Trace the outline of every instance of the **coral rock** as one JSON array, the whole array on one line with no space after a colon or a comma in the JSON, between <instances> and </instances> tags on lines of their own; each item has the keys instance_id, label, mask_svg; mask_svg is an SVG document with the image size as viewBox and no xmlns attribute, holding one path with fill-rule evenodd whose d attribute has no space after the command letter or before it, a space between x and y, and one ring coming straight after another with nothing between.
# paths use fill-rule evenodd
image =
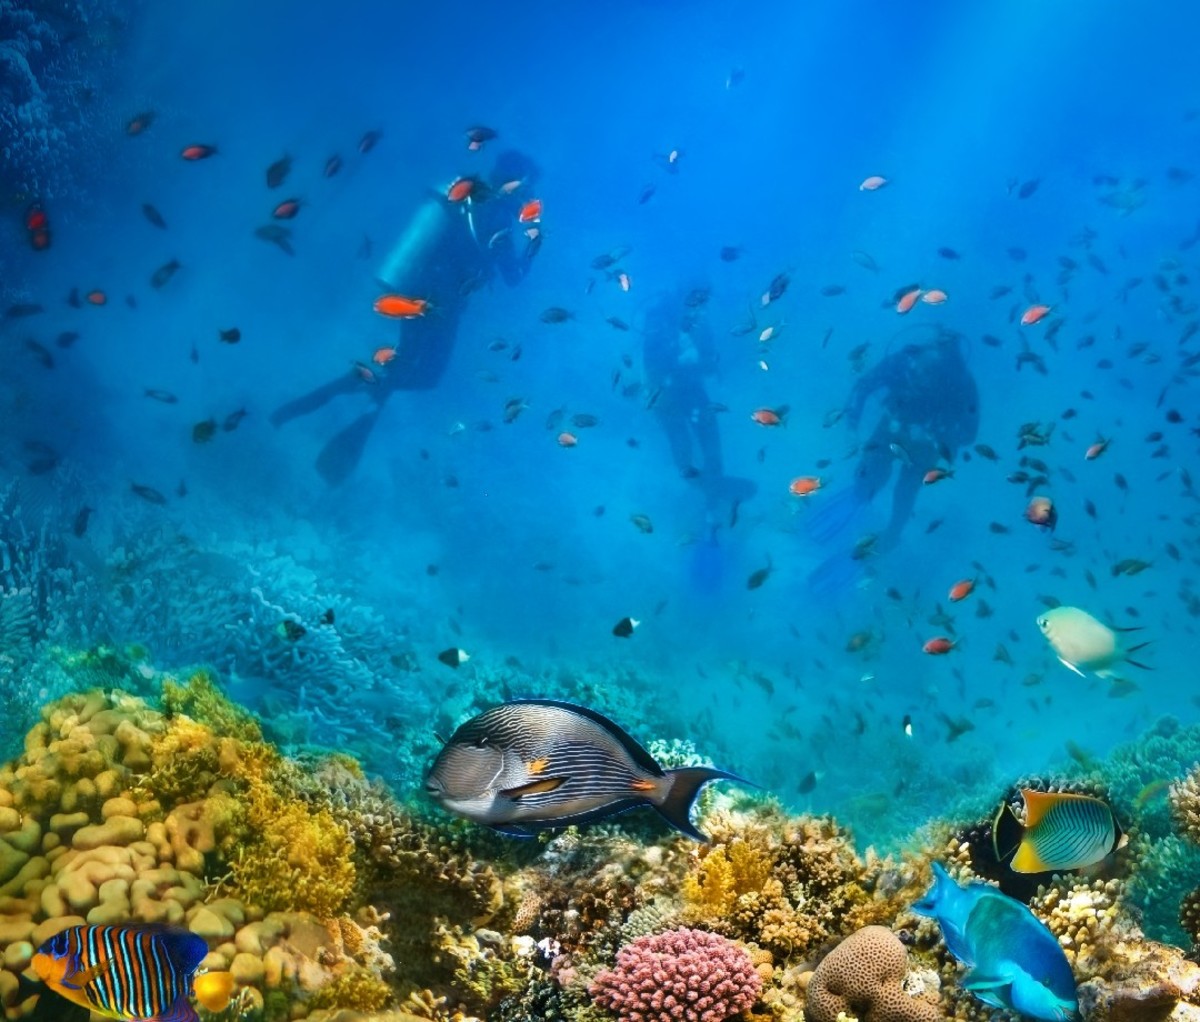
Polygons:
<instances>
[{"instance_id":1,"label":"coral rock","mask_svg":"<svg viewBox=\"0 0 1200 1022\"><path fill-rule=\"evenodd\" d=\"M903 984L908 968L907 951L899 939L887 928L880 926L867 926L850 935L821 961L808 984L805 1014L809 1022L836 1022L839 1015L852 1016L864 1022L933 1022L941 1015L936 1004L915 998L906 993Z\"/></svg>"}]
</instances>

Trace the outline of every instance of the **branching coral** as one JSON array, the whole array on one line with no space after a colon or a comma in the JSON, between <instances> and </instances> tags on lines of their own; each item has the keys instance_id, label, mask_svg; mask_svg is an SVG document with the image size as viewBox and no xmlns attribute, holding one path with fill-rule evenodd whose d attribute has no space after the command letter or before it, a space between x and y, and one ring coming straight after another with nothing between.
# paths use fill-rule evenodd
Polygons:
<instances>
[{"instance_id":1,"label":"branching coral","mask_svg":"<svg viewBox=\"0 0 1200 1022\"><path fill-rule=\"evenodd\" d=\"M740 817L717 813L709 825L714 844L699 852L683 887L686 918L759 945L784 959L807 956L834 936L885 917L887 903L873 900L871 882L847 835L829 820L806 817L788 818L778 811Z\"/></svg>"}]
</instances>

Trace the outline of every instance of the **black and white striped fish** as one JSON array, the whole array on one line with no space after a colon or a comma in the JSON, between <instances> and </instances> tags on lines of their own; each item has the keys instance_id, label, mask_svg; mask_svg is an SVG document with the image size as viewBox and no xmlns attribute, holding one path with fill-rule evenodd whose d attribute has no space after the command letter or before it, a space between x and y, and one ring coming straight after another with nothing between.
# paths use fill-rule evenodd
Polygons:
<instances>
[{"instance_id":1,"label":"black and white striped fish","mask_svg":"<svg viewBox=\"0 0 1200 1022\"><path fill-rule=\"evenodd\" d=\"M536 830L598 821L643 805L653 806L675 829L701 842L708 839L691 823L690 810L703 784L716 779L742 780L734 774L707 766L664 770L636 740L608 718L582 706L550 700L514 700L486 711L461 725L445 744L426 777L426 791L449 811L509 835L526 836Z\"/></svg>"},{"instance_id":2,"label":"black and white striped fish","mask_svg":"<svg viewBox=\"0 0 1200 1022\"><path fill-rule=\"evenodd\" d=\"M1022 788L1021 793L1024 804L1024 823L1018 820L1007 802L1002 804L993 822L993 846L998 862L1012 855L1009 867L1017 873L1035 873L1081 869L1100 862L1127 843L1108 803L1092 796L1065 792L1045 792Z\"/></svg>"}]
</instances>

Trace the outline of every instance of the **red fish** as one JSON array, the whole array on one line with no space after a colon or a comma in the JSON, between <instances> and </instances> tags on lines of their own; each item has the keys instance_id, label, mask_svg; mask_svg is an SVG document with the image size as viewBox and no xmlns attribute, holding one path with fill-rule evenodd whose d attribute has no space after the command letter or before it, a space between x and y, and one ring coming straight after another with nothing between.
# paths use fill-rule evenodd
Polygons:
<instances>
[{"instance_id":1,"label":"red fish","mask_svg":"<svg viewBox=\"0 0 1200 1022\"><path fill-rule=\"evenodd\" d=\"M778 409L764 408L756 409L751 415L751 419L758 424L767 427L775 427L783 425L786 417L787 411L787 407L782 407Z\"/></svg>"},{"instance_id":2,"label":"red fish","mask_svg":"<svg viewBox=\"0 0 1200 1022\"><path fill-rule=\"evenodd\" d=\"M30 244L33 249L39 251L49 248L51 239L48 215L40 203L32 203L26 212L24 222Z\"/></svg>"},{"instance_id":3,"label":"red fish","mask_svg":"<svg viewBox=\"0 0 1200 1022\"><path fill-rule=\"evenodd\" d=\"M106 293L99 289L95 289L88 292L85 296L87 302L95 306L102 306L106 304L108 299Z\"/></svg>"},{"instance_id":4,"label":"red fish","mask_svg":"<svg viewBox=\"0 0 1200 1022\"><path fill-rule=\"evenodd\" d=\"M132 136L136 136L141 134L151 125L154 120L156 115L153 111L144 111L135 115L126 125L125 130L127 135Z\"/></svg>"},{"instance_id":5,"label":"red fish","mask_svg":"<svg viewBox=\"0 0 1200 1022\"><path fill-rule=\"evenodd\" d=\"M342 160L339 155L335 154L328 158L324 166L323 175L326 178L331 178L337 174L342 166Z\"/></svg>"},{"instance_id":6,"label":"red fish","mask_svg":"<svg viewBox=\"0 0 1200 1022\"><path fill-rule=\"evenodd\" d=\"M290 198L282 201L276 206L272 212L273 217L277 219L293 219L297 214L301 205L300 199L294 198Z\"/></svg>"},{"instance_id":7,"label":"red fish","mask_svg":"<svg viewBox=\"0 0 1200 1022\"><path fill-rule=\"evenodd\" d=\"M197 161L205 159L217 154L218 150L215 146L203 144L193 144L185 147L181 152L181 157L186 160L191 161Z\"/></svg>"},{"instance_id":8,"label":"red fish","mask_svg":"<svg viewBox=\"0 0 1200 1022\"><path fill-rule=\"evenodd\" d=\"M1042 304L1034 304L1024 311L1020 319L1021 325L1026 326L1034 325L1043 319L1051 310L1050 306Z\"/></svg>"},{"instance_id":9,"label":"red fish","mask_svg":"<svg viewBox=\"0 0 1200 1022\"><path fill-rule=\"evenodd\" d=\"M957 643L944 636L937 636L925 642L922 648L925 653L931 655L943 655L954 649Z\"/></svg>"},{"instance_id":10,"label":"red fish","mask_svg":"<svg viewBox=\"0 0 1200 1022\"><path fill-rule=\"evenodd\" d=\"M372 360L376 365L383 366L389 363L396 357L397 351L396 347L384 346L375 350L372 356Z\"/></svg>"},{"instance_id":11,"label":"red fish","mask_svg":"<svg viewBox=\"0 0 1200 1022\"><path fill-rule=\"evenodd\" d=\"M975 579L964 579L955 583L949 590L948 599L952 602L958 602L964 599L972 593L975 587Z\"/></svg>"},{"instance_id":12,"label":"red fish","mask_svg":"<svg viewBox=\"0 0 1200 1022\"><path fill-rule=\"evenodd\" d=\"M1107 449L1111 442L1111 438L1107 439L1101 438L1086 449L1085 456L1085 460L1094 460L1103 454Z\"/></svg>"},{"instance_id":13,"label":"red fish","mask_svg":"<svg viewBox=\"0 0 1200 1022\"><path fill-rule=\"evenodd\" d=\"M896 312L900 314L904 314L910 311L915 305L922 293L921 288L913 288L899 297L896 304Z\"/></svg>"},{"instance_id":14,"label":"red fish","mask_svg":"<svg viewBox=\"0 0 1200 1022\"><path fill-rule=\"evenodd\" d=\"M447 190L446 197L452 203L462 202L471 197L478 183L477 179L472 177L460 177L453 182Z\"/></svg>"},{"instance_id":15,"label":"red fish","mask_svg":"<svg viewBox=\"0 0 1200 1022\"><path fill-rule=\"evenodd\" d=\"M518 218L520 223L535 223L540 222L542 210L542 200L535 198L525 203L520 210Z\"/></svg>"},{"instance_id":16,"label":"red fish","mask_svg":"<svg viewBox=\"0 0 1200 1022\"><path fill-rule=\"evenodd\" d=\"M572 433L564 431L559 434L556 439L559 446L568 448L575 447L578 443L578 438Z\"/></svg>"},{"instance_id":17,"label":"red fish","mask_svg":"<svg viewBox=\"0 0 1200 1022\"><path fill-rule=\"evenodd\" d=\"M920 294L920 300L925 303L933 305L939 305L944 303L948 300L948 295L944 290L938 289L931 289Z\"/></svg>"},{"instance_id":18,"label":"red fish","mask_svg":"<svg viewBox=\"0 0 1200 1022\"><path fill-rule=\"evenodd\" d=\"M872 175L865 178L859 187L859 191L874 191L883 187L888 183L887 179L879 175Z\"/></svg>"},{"instance_id":19,"label":"red fish","mask_svg":"<svg viewBox=\"0 0 1200 1022\"><path fill-rule=\"evenodd\" d=\"M815 476L803 476L793 479L789 486L789 492L793 495L799 497L806 497L822 488L822 482L820 478Z\"/></svg>"},{"instance_id":20,"label":"red fish","mask_svg":"<svg viewBox=\"0 0 1200 1022\"><path fill-rule=\"evenodd\" d=\"M923 478L923 485L930 485L938 482L944 479L953 477L954 471L937 467L926 472Z\"/></svg>"},{"instance_id":21,"label":"red fish","mask_svg":"<svg viewBox=\"0 0 1200 1022\"><path fill-rule=\"evenodd\" d=\"M1057 521L1057 511L1051 499L1044 496L1033 496L1030 501L1024 514L1026 520L1033 524L1053 531Z\"/></svg>"},{"instance_id":22,"label":"red fish","mask_svg":"<svg viewBox=\"0 0 1200 1022\"><path fill-rule=\"evenodd\" d=\"M412 298L397 294L385 294L376 300L373 307L378 314L391 318L416 318L422 316L428 311L429 303L426 299Z\"/></svg>"},{"instance_id":23,"label":"red fish","mask_svg":"<svg viewBox=\"0 0 1200 1022\"><path fill-rule=\"evenodd\" d=\"M378 384L379 378L372 368L365 363L356 360L353 364L353 369L355 374L362 382L370 384Z\"/></svg>"}]
</instances>

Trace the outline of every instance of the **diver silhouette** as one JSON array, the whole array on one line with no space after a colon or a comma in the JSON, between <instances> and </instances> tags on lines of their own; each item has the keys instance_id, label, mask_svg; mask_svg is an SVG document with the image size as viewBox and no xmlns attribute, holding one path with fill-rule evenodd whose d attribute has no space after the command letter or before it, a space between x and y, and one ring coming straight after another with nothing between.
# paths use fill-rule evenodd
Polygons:
<instances>
[{"instance_id":1,"label":"diver silhouette","mask_svg":"<svg viewBox=\"0 0 1200 1022\"><path fill-rule=\"evenodd\" d=\"M857 431L870 399L878 397L879 414L869 438L862 444L852 486L835 495L809 519L807 534L821 544L836 543L850 526L859 522L864 511L894 477L890 514L884 530L870 544L871 551L884 552L897 547L927 473L941 463L952 463L958 450L975 440L979 423L979 391L962 353L961 334L936 327L903 334L908 340L860 378L851 391L844 413L848 424ZM849 556L846 550L837 550L809 577L820 589L842 571Z\"/></svg>"},{"instance_id":2,"label":"diver silhouette","mask_svg":"<svg viewBox=\"0 0 1200 1022\"><path fill-rule=\"evenodd\" d=\"M643 372L651 397L653 413L667 441L673 463L683 478L694 483L703 495L710 527L719 513L753 496L756 488L751 480L725 476L716 407L708 395L705 380L716 373L718 357L713 331L705 319L703 303L688 299L707 290L702 288L682 288L660 294L645 312L643 330Z\"/></svg>"},{"instance_id":3,"label":"diver silhouette","mask_svg":"<svg viewBox=\"0 0 1200 1022\"><path fill-rule=\"evenodd\" d=\"M387 399L394 391L433 389L440 383L452 355L460 319L473 292L490 283L498 275L510 287L522 282L540 245L540 233L524 234L517 225L520 208L530 197L538 176L537 165L523 153L512 149L498 155L487 182L477 182L468 200L454 203L444 194L432 195L419 209L378 272L377 280L384 289L427 301L430 311L421 317L402 320L394 357L382 367L361 365L278 407L269 418L276 427L314 411L341 395L366 392L373 401L370 409L334 436L319 453L314 466L330 486L343 482L355 469Z\"/></svg>"}]
</instances>

